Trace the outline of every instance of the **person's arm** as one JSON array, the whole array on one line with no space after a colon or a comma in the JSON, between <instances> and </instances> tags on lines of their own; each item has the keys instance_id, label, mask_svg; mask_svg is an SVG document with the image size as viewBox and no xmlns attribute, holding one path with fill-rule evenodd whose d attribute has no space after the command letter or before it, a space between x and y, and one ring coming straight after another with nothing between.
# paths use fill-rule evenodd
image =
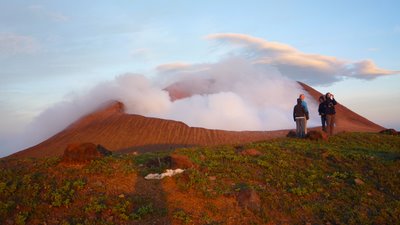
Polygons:
<instances>
[{"instance_id":1,"label":"person's arm","mask_svg":"<svg viewBox=\"0 0 400 225\"><path fill-rule=\"evenodd\" d=\"M305 114L306 118L306 120L309 120L309 112L304 109Z\"/></svg>"},{"instance_id":2,"label":"person's arm","mask_svg":"<svg viewBox=\"0 0 400 225\"><path fill-rule=\"evenodd\" d=\"M296 121L296 117L295 108L294 106L293 113L293 117L294 121Z\"/></svg>"},{"instance_id":3,"label":"person's arm","mask_svg":"<svg viewBox=\"0 0 400 225\"><path fill-rule=\"evenodd\" d=\"M333 94L331 94L330 97L330 102L334 105L338 104L337 103L335 99Z\"/></svg>"},{"instance_id":4,"label":"person's arm","mask_svg":"<svg viewBox=\"0 0 400 225\"><path fill-rule=\"evenodd\" d=\"M307 112L308 114L308 110L307 103L305 101L302 101L302 105L304 108L306 113Z\"/></svg>"}]
</instances>

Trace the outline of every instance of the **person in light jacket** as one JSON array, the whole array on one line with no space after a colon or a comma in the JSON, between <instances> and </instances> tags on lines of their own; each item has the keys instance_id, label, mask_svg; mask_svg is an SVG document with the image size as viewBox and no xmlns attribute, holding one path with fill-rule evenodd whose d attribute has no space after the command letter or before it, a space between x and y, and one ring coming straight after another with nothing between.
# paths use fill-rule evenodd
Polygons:
<instances>
[{"instance_id":1,"label":"person in light jacket","mask_svg":"<svg viewBox=\"0 0 400 225\"><path fill-rule=\"evenodd\" d=\"M299 138L304 138L306 134L306 122L309 118L308 110L307 112L302 104L302 100L299 98L298 100L297 98L297 103L294 107L293 112L293 118L296 123L296 136Z\"/></svg>"},{"instance_id":2,"label":"person in light jacket","mask_svg":"<svg viewBox=\"0 0 400 225\"><path fill-rule=\"evenodd\" d=\"M305 100L305 96L304 94L300 94L299 98L302 102L301 103L304 108L306 113L309 114L308 105L307 107L307 102ZM307 119L305 122L305 133L306 135L308 131L307 130Z\"/></svg>"}]
</instances>

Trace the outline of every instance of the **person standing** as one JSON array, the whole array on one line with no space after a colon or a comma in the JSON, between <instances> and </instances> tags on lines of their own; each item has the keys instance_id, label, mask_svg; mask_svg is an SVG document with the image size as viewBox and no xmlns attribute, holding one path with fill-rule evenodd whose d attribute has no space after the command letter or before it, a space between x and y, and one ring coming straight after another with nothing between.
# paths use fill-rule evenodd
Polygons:
<instances>
[{"instance_id":1,"label":"person standing","mask_svg":"<svg viewBox=\"0 0 400 225\"><path fill-rule=\"evenodd\" d=\"M306 122L309 118L308 112L307 112L302 104L302 101L299 97L299 99L297 99L297 103L294 107L293 114L293 118L296 123L296 136L300 138L304 138L306 134Z\"/></svg>"},{"instance_id":2,"label":"person standing","mask_svg":"<svg viewBox=\"0 0 400 225\"><path fill-rule=\"evenodd\" d=\"M320 104L319 105L318 111L321 118L322 128L323 131L326 132L327 132L326 127L326 111L325 96L323 95L321 95L319 99Z\"/></svg>"},{"instance_id":3,"label":"person standing","mask_svg":"<svg viewBox=\"0 0 400 225\"><path fill-rule=\"evenodd\" d=\"M328 92L325 96L325 108L327 127L328 133L329 135L333 135L334 128L336 121L335 116L336 112L335 110L335 106L337 103L335 99L334 100L334 95Z\"/></svg>"},{"instance_id":4,"label":"person standing","mask_svg":"<svg viewBox=\"0 0 400 225\"><path fill-rule=\"evenodd\" d=\"M299 99L301 100L301 104L304 108L306 113L307 113L308 116L309 114L309 113L306 101L305 100L305 96L304 94L300 94ZM307 134L307 122L308 118L305 122L305 134Z\"/></svg>"}]
</instances>

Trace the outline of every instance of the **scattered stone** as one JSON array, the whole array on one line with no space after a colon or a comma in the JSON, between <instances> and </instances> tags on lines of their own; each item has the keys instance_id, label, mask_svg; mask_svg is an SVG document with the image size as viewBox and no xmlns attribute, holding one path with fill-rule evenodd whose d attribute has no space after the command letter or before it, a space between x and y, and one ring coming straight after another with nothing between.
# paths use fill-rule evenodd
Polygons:
<instances>
[{"instance_id":1,"label":"scattered stone","mask_svg":"<svg viewBox=\"0 0 400 225\"><path fill-rule=\"evenodd\" d=\"M126 197L125 196L124 194L121 194L117 197L122 198Z\"/></svg>"},{"instance_id":2,"label":"scattered stone","mask_svg":"<svg viewBox=\"0 0 400 225\"><path fill-rule=\"evenodd\" d=\"M316 141L320 140L327 141L328 139L328 135L324 132L312 130L313 131L309 131L306 136L306 139L312 140L316 140Z\"/></svg>"},{"instance_id":3,"label":"scattered stone","mask_svg":"<svg viewBox=\"0 0 400 225\"><path fill-rule=\"evenodd\" d=\"M291 130L290 130L286 136L287 137L292 138L296 138L297 136L295 131Z\"/></svg>"},{"instance_id":4,"label":"scattered stone","mask_svg":"<svg viewBox=\"0 0 400 225\"><path fill-rule=\"evenodd\" d=\"M241 155L250 156L259 156L263 154L259 151L255 149L247 149L240 152Z\"/></svg>"},{"instance_id":5,"label":"scattered stone","mask_svg":"<svg viewBox=\"0 0 400 225\"><path fill-rule=\"evenodd\" d=\"M101 158L112 154L113 153L100 145L96 145L92 143L76 143L74 144L69 144L65 150L61 161L62 163L71 164L82 164L87 163L93 160Z\"/></svg>"},{"instance_id":6,"label":"scattered stone","mask_svg":"<svg viewBox=\"0 0 400 225\"><path fill-rule=\"evenodd\" d=\"M368 192L367 194L368 196L372 196L374 195L370 192Z\"/></svg>"},{"instance_id":7,"label":"scattered stone","mask_svg":"<svg viewBox=\"0 0 400 225\"><path fill-rule=\"evenodd\" d=\"M394 136L398 135L399 131L398 133L395 129L386 129L381 131L378 133L390 135L394 135Z\"/></svg>"},{"instance_id":8,"label":"scattered stone","mask_svg":"<svg viewBox=\"0 0 400 225\"><path fill-rule=\"evenodd\" d=\"M354 181L356 185L364 185L365 182L358 178L357 178L355 179L354 180Z\"/></svg>"},{"instance_id":9,"label":"scattered stone","mask_svg":"<svg viewBox=\"0 0 400 225\"><path fill-rule=\"evenodd\" d=\"M260 197L256 191L252 189L246 188L241 190L240 191L236 198L239 205L241 207L245 209L248 209L254 212L259 212L261 207L261 202Z\"/></svg>"}]
</instances>

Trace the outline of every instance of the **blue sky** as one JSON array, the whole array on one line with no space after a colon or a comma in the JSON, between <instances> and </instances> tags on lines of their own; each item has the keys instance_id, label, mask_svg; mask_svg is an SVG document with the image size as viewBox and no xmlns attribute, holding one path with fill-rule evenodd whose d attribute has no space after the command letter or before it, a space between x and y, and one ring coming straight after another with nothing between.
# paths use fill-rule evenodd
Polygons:
<instances>
[{"instance_id":1,"label":"blue sky","mask_svg":"<svg viewBox=\"0 0 400 225\"><path fill-rule=\"evenodd\" d=\"M387 75L372 76L368 79L348 76L340 77L335 82L318 80L311 86L323 92L331 91L336 94L337 100L356 112L384 126L400 129L400 87L400 75L395 71L400 71L400 2L395 0L372 1L368 0L360 1L290 1L286 0L278 1L173 1L55 1L10 1L0 0L0 99L1 109L0 134L4 137L9 134L20 132L34 117L53 104L59 102L72 93L127 72L144 74L151 77L158 65L179 62L193 64L212 63L223 57L234 42L243 40L221 37L211 40L205 37L215 34L236 34L245 35L245 44L254 45L252 37L271 42L284 44L293 48L308 59L314 59L314 55L334 57L333 64L349 61L344 67L355 67L354 62L373 62L372 70L369 63L360 69L374 75L378 69Z\"/></svg>"}]
</instances>

